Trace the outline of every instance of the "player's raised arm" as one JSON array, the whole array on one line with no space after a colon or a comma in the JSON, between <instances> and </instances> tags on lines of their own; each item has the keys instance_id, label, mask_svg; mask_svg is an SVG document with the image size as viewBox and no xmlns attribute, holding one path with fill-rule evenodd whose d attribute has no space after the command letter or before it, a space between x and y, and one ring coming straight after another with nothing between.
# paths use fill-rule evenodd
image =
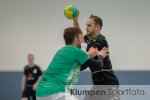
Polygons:
<instances>
[{"instance_id":1,"label":"player's raised arm","mask_svg":"<svg viewBox=\"0 0 150 100\"><path fill-rule=\"evenodd\" d=\"M74 18L73 19L73 27L81 28L80 27L78 20L78 16Z\"/></svg>"}]
</instances>

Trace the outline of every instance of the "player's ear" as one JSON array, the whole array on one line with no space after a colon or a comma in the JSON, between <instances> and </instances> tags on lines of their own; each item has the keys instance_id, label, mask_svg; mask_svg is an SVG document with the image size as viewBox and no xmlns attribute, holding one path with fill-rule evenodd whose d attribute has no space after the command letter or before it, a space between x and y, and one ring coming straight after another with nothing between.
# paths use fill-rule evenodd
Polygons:
<instances>
[{"instance_id":1,"label":"player's ear","mask_svg":"<svg viewBox=\"0 0 150 100\"><path fill-rule=\"evenodd\" d=\"M79 40L77 36L74 38L74 43L77 43Z\"/></svg>"},{"instance_id":2,"label":"player's ear","mask_svg":"<svg viewBox=\"0 0 150 100\"><path fill-rule=\"evenodd\" d=\"M97 32L100 28L100 27L97 23L96 28Z\"/></svg>"},{"instance_id":3,"label":"player's ear","mask_svg":"<svg viewBox=\"0 0 150 100\"><path fill-rule=\"evenodd\" d=\"M84 40L84 34L81 34L82 43Z\"/></svg>"}]
</instances>

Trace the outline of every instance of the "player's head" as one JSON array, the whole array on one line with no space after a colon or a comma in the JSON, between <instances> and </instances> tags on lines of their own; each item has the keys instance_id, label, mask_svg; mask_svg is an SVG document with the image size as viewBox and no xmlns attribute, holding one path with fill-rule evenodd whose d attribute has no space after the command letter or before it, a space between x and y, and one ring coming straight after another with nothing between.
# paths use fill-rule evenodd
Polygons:
<instances>
[{"instance_id":1,"label":"player's head","mask_svg":"<svg viewBox=\"0 0 150 100\"><path fill-rule=\"evenodd\" d=\"M33 65L34 63L34 55L31 53L29 53L27 57L28 63L29 65Z\"/></svg>"},{"instance_id":2,"label":"player's head","mask_svg":"<svg viewBox=\"0 0 150 100\"><path fill-rule=\"evenodd\" d=\"M97 16L91 15L87 21L86 26L87 34L91 34L92 35L100 33L101 29L103 25L102 20L101 18Z\"/></svg>"},{"instance_id":3,"label":"player's head","mask_svg":"<svg viewBox=\"0 0 150 100\"><path fill-rule=\"evenodd\" d=\"M75 27L68 27L70 28L66 28L64 31L64 35L63 35L65 42L66 45L73 45L79 48L81 48L81 43L83 40L83 35L80 29Z\"/></svg>"}]
</instances>

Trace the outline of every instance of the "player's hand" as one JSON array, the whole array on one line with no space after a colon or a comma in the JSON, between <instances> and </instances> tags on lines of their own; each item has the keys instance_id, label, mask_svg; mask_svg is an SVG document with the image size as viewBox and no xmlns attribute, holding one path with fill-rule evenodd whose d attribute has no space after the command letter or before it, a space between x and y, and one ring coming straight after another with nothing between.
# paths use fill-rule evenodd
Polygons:
<instances>
[{"instance_id":1,"label":"player's hand","mask_svg":"<svg viewBox=\"0 0 150 100\"><path fill-rule=\"evenodd\" d=\"M34 84L32 88L32 90L36 90L36 88L37 84Z\"/></svg>"},{"instance_id":2,"label":"player's hand","mask_svg":"<svg viewBox=\"0 0 150 100\"><path fill-rule=\"evenodd\" d=\"M78 10L78 14L74 19L73 17L73 21L77 22L78 20L79 15L79 11Z\"/></svg>"},{"instance_id":3,"label":"player's hand","mask_svg":"<svg viewBox=\"0 0 150 100\"><path fill-rule=\"evenodd\" d=\"M87 54L93 58L94 57L97 55L98 49L93 47L92 46L89 50L88 52L87 50Z\"/></svg>"},{"instance_id":4,"label":"player's hand","mask_svg":"<svg viewBox=\"0 0 150 100\"><path fill-rule=\"evenodd\" d=\"M107 52L109 52L108 49L109 48L103 47L104 48L100 51L97 51L97 55L99 56L103 56L104 59L109 53Z\"/></svg>"}]
</instances>

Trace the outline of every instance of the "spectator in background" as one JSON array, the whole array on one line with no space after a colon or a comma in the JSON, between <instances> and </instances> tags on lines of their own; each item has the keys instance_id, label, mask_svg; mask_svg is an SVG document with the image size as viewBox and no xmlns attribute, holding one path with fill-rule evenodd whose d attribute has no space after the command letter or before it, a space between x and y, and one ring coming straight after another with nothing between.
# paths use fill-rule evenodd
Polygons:
<instances>
[{"instance_id":1,"label":"spectator in background","mask_svg":"<svg viewBox=\"0 0 150 100\"><path fill-rule=\"evenodd\" d=\"M24 67L24 74L22 78L22 100L36 100L36 92L35 94L36 87L41 75L42 75L42 71L41 71L40 67L34 64L34 55L30 53L30 55L29 53L27 57L28 63L29 64Z\"/></svg>"}]
</instances>

